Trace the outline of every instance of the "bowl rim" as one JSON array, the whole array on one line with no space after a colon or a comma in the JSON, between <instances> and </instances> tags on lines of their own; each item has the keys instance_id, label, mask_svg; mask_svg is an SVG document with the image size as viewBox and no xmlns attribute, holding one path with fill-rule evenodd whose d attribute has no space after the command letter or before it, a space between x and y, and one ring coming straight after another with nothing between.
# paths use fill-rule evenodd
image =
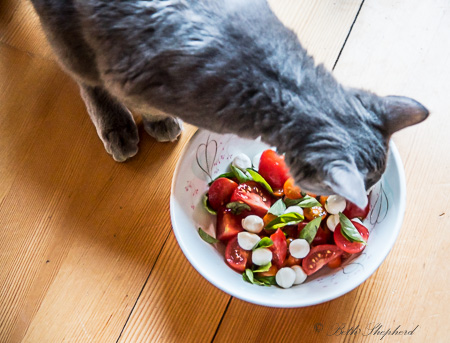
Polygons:
<instances>
[{"instance_id":1,"label":"bowl rim","mask_svg":"<svg viewBox=\"0 0 450 343\"><path fill-rule=\"evenodd\" d=\"M249 297L242 294L235 289L231 289L218 282L199 264L182 238L181 233L175 224L175 184L179 174L183 158L191 146L195 138L203 132L210 132L206 130L197 129L183 148L173 174L171 187L170 202L170 213L172 228L178 244L187 259L195 270L210 283L214 286L227 294L250 303L263 306L277 308L298 308L316 305L330 301L350 292L359 286L369 278L379 268L391 251L398 237L403 221L406 208L406 179L403 164L400 155L396 146L392 139L390 141L388 154L392 154L393 160L398 170L399 184L399 192L398 215L395 220L395 224L392 227L393 233L389 242L390 246L380 258L378 263L374 263L372 267L367 269L367 272L354 283L350 283L338 291L333 292L317 301L309 301L303 297L299 302L292 298L292 303L278 303L270 298L260 299L256 297Z\"/></svg>"}]
</instances>

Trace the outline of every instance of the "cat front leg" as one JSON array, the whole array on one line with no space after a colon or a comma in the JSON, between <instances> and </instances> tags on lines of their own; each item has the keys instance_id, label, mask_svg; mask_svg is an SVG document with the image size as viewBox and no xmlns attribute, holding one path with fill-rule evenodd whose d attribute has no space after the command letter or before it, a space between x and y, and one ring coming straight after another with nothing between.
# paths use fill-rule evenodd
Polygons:
<instances>
[{"instance_id":1,"label":"cat front leg","mask_svg":"<svg viewBox=\"0 0 450 343\"><path fill-rule=\"evenodd\" d=\"M107 152L112 155L114 161L122 162L135 155L138 151L138 146L139 138L136 124L129 110L121 103L111 95L101 86L91 86L80 84L81 94L86 106L91 119L95 126L98 134L104 145Z\"/></svg>"},{"instance_id":2,"label":"cat front leg","mask_svg":"<svg viewBox=\"0 0 450 343\"><path fill-rule=\"evenodd\" d=\"M142 114L143 123L146 131L149 135L153 137L159 142L171 142L177 139L180 134L181 134L183 126L181 120L175 117L167 115L162 112L155 109L150 111L150 112L154 114Z\"/></svg>"}]
</instances>

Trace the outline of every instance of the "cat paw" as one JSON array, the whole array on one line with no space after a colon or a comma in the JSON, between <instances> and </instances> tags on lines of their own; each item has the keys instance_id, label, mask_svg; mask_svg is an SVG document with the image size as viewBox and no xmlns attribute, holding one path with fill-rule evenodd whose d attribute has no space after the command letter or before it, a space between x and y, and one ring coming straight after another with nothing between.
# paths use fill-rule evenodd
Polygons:
<instances>
[{"instance_id":1,"label":"cat paw","mask_svg":"<svg viewBox=\"0 0 450 343\"><path fill-rule=\"evenodd\" d=\"M103 137L104 137L103 141L106 151L112 156L115 161L119 162L123 162L137 154L138 150L138 146L139 138L136 126L134 129L130 128L126 128L116 129L104 134Z\"/></svg>"},{"instance_id":2,"label":"cat paw","mask_svg":"<svg viewBox=\"0 0 450 343\"><path fill-rule=\"evenodd\" d=\"M151 120L143 118L144 127L146 132L151 136L155 138L159 142L171 142L176 140L181 133L183 127L180 119L172 117L168 117L158 120Z\"/></svg>"}]
</instances>

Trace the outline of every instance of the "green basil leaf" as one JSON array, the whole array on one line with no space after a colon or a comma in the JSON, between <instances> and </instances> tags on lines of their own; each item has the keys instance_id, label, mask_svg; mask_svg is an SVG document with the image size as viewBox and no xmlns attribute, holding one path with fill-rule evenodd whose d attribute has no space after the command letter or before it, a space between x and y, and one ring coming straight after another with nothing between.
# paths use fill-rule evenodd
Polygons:
<instances>
[{"instance_id":1,"label":"green basil leaf","mask_svg":"<svg viewBox=\"0 0 450 343\"><path fill-rule=\"evenodd\" d=\"M254 275L252 270L247 268L243 274L243 278L245 282L246 281L253 284L264 286L264 283L260 281L257 280Z\"/></svg>"},{"instance_id":2,"label":"green basil leaf","mask_svg":"<svg viewBox=\"0 0 450 343\"><path fill-rule=\"evenodd\" d=\"M253 271L251 269L247 269L246 268L245 273L250 282L253 283L254 279Z\"/></svg>"},{"instance_id":3,"label":"green basil leaf","mask_svg":"<svg viewBox=\"0 0 450 343\"><path fill-rule=\"evenodd\" d=\"M252 250L256 250L258 248L265 248L269 247L273 245L273 241L268 237L263 237L258 243Z\"/></svg>"},{"instance_id":4,"label":"green basil leaf","mask_svg":"<svg viewBox=\"0 0 450 343\"><path fill-rule=\"evenodd\" d=\"M235 177L238 179L239 183L242 183L253 180L252 179L252 178L241 170L241 169L234 167L236 166L231 165L231 170Z\"/></svg>"},{"instance_id":5,"label":"green basil leaf","mask_svg":"<svg viewBox=\"0 0 450 343\"><path fill-rule=\"evenodd\" d=\"M261 283L262 285L267 286L276 285L276 283L275 276L269 276L265 277L261 276L255 276L254 279L255 280Z\"/></svg>"},{"instance_id":6,"label":"green basil leaf","mask_svg":"<svg viewBox=\"0 0 450 343\"><path fill-rule=\"evenodd\" d=\"M322 217L318 217L309 222L302 230L300 233L299 238L301 239L305 239L310 245L314 239L316 235L322 219Z\"/></svg>"},{"instance_id":7,"label":"green basil leaf","mask_svg":"<svg viewBox=\"0 0 450 343\"><path fill-rule=\"evenodd\" d=\"M298 203L303 199L294 199L286 198L286 196L283 200L285 204L286 207L294 206L298 205Z\"/></svg>"},{"instance_id":8,"label":"green basil leaf","mask_svg":"<svg viewBox=\"0 0 450 343\"><path fill-rule=\"evenodd\" d=\"M266 286L275 285L276 283L275 278L274 276L268 277L258 277L254 275L252 270L250 269L246 269L244 273L242 274L243 280L252 284L254 284L262 286Z\"/></svg>"},{"instance_id":9,"label":"green basil leaf","mask_svg":"<svg viewBox=\"0 0 450 343\"><path fill-rule=\"evenodd\" d=\"M199 227L198 232L199 234L202 239L206 242L210 244L214 244L219 242L220 241L206 233L205 231L200 228Z\"/></svg>"},{"instance_id":10,"label":"green basil leaf","mask_svg":"<svg viewBox=\"0 0 450 343\"><path fill-rule=\"evenodd\" d=\"M252 282L247 275L247 270L249 269L246 269L242 275L243 280L247 282L252 283ZM252 276L253 278L253 273Z\"/></svg>"},{"instance_id":11,"label":"green basil leaf","mask_svg":"<svg viewBox=\"0 0 450 343\"><path fill-rule=\"evenodd\" d=\"M359 232L353 224L344 214L340 212L339 214L339 218L341 226L341 232L345 238L351 242L356 242L361 243L366 245L367 243L361 236Z\"/></svg>"},{"instance_id":12,"label":"green basil leaf","mask_svg":"<svg viewBox=\"0 0 450 343\"><path fill-rule=\"evenodd\" d=\"M276 216L279 216L283 214L286 209L286 206L282 199L279 199L271 206L268 212Z\"/></svg>"},{"instance_id":13,"label":"green basil leaf","mask_svg":"<svg viewBox=\"0 0 450 343\"><path fill-rule=\"evenodd\" d=\"M208 186L211 186L213 182L220 178L228 178L230 179L235 177L235 174L232 172L228 172L221 174L218 176L213 180L209 182Z\"/></svg>"},{"instance_id":14,"label":"green basil leaf","mask_svg":"<svg viewBox=\"0 0 450 343\"><path fill-rule=\"evenodd\" d=\"M247 171L255 182L259 183L265 187L272 195L273 193L273 191L271 187L267 182L259 173L254 170L250 168L248 168Z\"/></svg>"},{"instance_id":15,"label":"green basil leaf","mask_svg":"<svg viewBox=\"0 0 450 343\"><path fill-rule=\"evenodd\" d=\"M273 220L267 224L266 229L277 229L283 227L287 225L294 225L299 223L303 221L304 220L304 216L298 213L293 212L289 213L283 214Z\"/></svg>"},{"instance_id":16,"label":"green basil leaf","mask_svg":"<svg viewBox=\"0 0 450 343\"><path fill-rule=\"evenodd\" d=\"M217 215L217 212L213 209L210 206L208 200L208 193L204 194L202 201L204 207L210 214Z\"/></svg>"},{"instance_id":17,"label":"green basil leaf","mask_svg":"<svg viewBox=\"0 0 450 343\"><path fill-rule=\"evenodd\" d=\"M321 203L319 202L314 198L308 195L306 195L301 199L297 205L303 208L308 208L315 207L317 206L322 207Z\"/></svg>"},{"instance_id":18,"label":"green basil leaf","mask_svg":"<svg viewBox=\"0 0 450 343\"><path fill-rule=\"evenodd\" d=\"M304 195L303 198L299 199L294 199L284 198L284 202L286 206L286 207L295 206L299 206L303 208L307 208L319 206L323 206L316 199L308 195Z\"/></svg>"},{"instance_id":19,"label":"green basil leaf","mask_svg":"<svg viewBox=\"0 0 450 343\"><path fill-rule=\"evenodd\" d=\"M246 210L249 211L251 210L250 206L242 202L237 201L235 202L227 203L226 208L231 209L231 212L236 215L238 215L242 213L242 212Z\"/></svg>"},{"instance_id":20,"label":"green basil leaf","mask_svg":"<svg viewBox=\"0 0 450 343\"><path fill-rule=\"evenodd\" d=\"M272 265L271 262L270 262L265 265L261 266L259 266L259 268L255 270L253 270L253 273L260 272L265 272L269 270Z\"/></svg>"}]
</instances>

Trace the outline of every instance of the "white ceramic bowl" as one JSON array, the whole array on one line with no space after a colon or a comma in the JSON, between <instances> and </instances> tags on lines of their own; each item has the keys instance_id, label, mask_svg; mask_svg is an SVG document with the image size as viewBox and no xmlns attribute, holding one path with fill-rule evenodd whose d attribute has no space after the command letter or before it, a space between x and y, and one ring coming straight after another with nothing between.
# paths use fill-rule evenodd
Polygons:
<instances>
[{"instance_id":1,"label":"white ceramic bowl","mask_svg":"<svg viewBox=\"0 0 450 343\"><path fill-rule=\"evenodd\" d=\"M172 224L175 235L184 254L197 271L211 283L225 292L240 299L256 304L274 307L302 307L322 303L338 297L354 289L368 278L381 264L393 246L400 230L405 209L406 192L404 171L396 146L391 142L387 168L382 180L373 188L370 196L371 210L364 223L370 231L370 235L367 247L362 253L349 260L339 268L333 270L326 267L308 278L306 282L288 289L283 289L276 286L267 287L255 285L243 281L242 275L234 271L225 263L223 245L211 245L203 241L198 234L198 227L202 228L211 235L215 237L215 216L208 214L201 204L202 195L207 191L209 181L226 170L235 156L242 152L251 158L269 147L259 140L253 141L240 138L233 135L221 135L205 131L198 131L188 143L176 168L173 179L170 203Z\"/></svg>"}]
</instances>

